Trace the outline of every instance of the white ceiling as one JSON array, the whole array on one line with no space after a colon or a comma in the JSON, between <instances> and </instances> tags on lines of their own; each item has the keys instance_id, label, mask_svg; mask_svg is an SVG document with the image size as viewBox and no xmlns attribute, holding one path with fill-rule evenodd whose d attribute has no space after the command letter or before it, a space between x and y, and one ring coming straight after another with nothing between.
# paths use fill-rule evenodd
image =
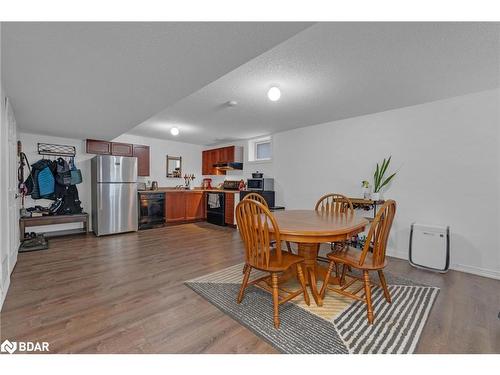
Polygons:
<instances>
[{"instance_id":1,"label":"white ceiling","mask_svg":"<svg viewBox=\"0 0 500 375\"><path fill-rule=\"evenodd\" d=\"M227 73L309 26L311 23L66 23L8 23L2 22L2 78L7 94L11 97L18 124L23 131L78 138L96 138L111 139L127 131L151 116Z\"/></svg>"},{"instance_id":2,"label":"white ceiling","mask_svg":"<svg viewBox=\"0 0 500 375\"><path fill-rule=\"evenodd\" d=\"M412 105L499 87L500 23L319 23L305 30L165 109L132 130L136 134L202 144L214 144L237 139L253 137L285 130ZM278 85L282 90L281 100L277 102L267 101L266 92L271 85ZM169 129L173 126L179 127L181 134L176 137L170 136ZM223 104L230 100L236 100L239 105L232 107Z\"/></svg>"}]
</instances>

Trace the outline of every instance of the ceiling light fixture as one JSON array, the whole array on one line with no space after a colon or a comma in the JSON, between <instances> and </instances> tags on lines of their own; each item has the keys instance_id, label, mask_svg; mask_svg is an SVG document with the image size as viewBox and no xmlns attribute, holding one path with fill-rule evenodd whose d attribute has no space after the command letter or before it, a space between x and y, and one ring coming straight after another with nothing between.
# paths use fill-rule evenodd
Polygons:
<instances>
[{"instance_id":1,"label":"ceiling light fixture","mask_svg":"<svg viewBox=\"0 0 500 375\"><path fill-rule=\"evenodd\" d=\"M179 133L179 129L176 127L174 127L170 129L170 133L174 136L177 136Z\"/></svg>"},{"instance_id":2,"label":"ceiling light fixture","mask_svg":"<svg viewBox=\"0 0 500 375\"><path fill-rule=\"evenodd\" d=\"M277 101L279 100L281 96L281 92L279 88L275 86L273 86L268 90L267 95L270 101Z\"/></svg>"}]
</instances>

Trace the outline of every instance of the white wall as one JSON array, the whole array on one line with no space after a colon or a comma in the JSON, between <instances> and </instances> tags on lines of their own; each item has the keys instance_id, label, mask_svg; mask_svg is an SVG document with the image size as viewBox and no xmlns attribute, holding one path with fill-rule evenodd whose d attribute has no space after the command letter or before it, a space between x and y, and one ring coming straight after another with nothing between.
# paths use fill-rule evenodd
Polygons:
<instances>
[{"instance_id":1,"label":"white wall","mask_svg":"<svg viewBox=\"0 0 500 375\"><path fill-rule=\"evenodd\" d=\"M203 147L199 145L139 136L128 134L123 134L112 141L146 145L150 146L150 176L139 179L143 181L152 180L158 181L159 187L172 187L180 184L184 184L184 179L180 178L166 178L166 155L182 156L182 174L194 174L196 178L194 181L194 186L201 186L201 157Z\"/></svg>"},{"instance_id":2,"label":"white wall","mask_svg":"<svg viewBox=\"0 0 500 375\"><path fill-rule=\"evenodd\" d=\"M12 106L9 100L7 104L6 93L3 89L2 82L2 69L0 64L0 169L0 253L0 310L6 296L10 283L10 275L14 268L17 261L19 242L19 232L18 228L19 212L19 207L17 197L17 126ZM0 41L1 39L1 32L2 24L0 24ZM1 60L1 45L0 47L0 62Z\"/></svg>"},{"instance_id":3,"label":"white wall","mask_svg":"<svg viewBox=\"0 0 500 375\"><path fill-rule=\"evenodd\" d=\"M5 95L2 83L1 54L1 41L0 44L0 170L3 172L8 170L7 162L7 158L5 154L5 150L7 147L7 125L5 122L5 114L4 101ZM5 239L8 235L8 208L7 201L8 195L7 191L8 187L8 180L7 182L8 173L0 173L0 238ZM0 243L0 310L7 292L8 282L8 264L7 260L8 252L8 241L1 240ZM0 23L0 42L1 40L1 35L2 23Z\"/></svg>"},{"instance_id":4,"label":"white wall","mask_svg":"<svg viewBox=\"0 0 500 375\"><path fill-rule=\"evenodd\" d=\"M451 252L453 268L479 274L500 278L499 238L500 148L500 90L492 90L425 104L283 132L274 135L273 171L277 184L277 201L289 208L311 208L322 193L338 192L353 196L361 196L361 180L371 180L376 162L392 154L392 168L400 171L384 194L384 198L396 199L398 207L389 245L392 255L407 258L410 225L413 221L450 225L452 236Z\"/></svg>"}]
</instances>

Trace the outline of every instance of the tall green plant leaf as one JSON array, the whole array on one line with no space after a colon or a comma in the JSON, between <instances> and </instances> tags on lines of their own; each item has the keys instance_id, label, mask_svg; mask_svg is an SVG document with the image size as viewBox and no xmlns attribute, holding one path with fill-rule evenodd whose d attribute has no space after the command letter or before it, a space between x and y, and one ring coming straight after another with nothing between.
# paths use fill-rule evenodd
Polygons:
<instances>
[{"instance_id":1,"label":"tall green plant leaf","mask_svg":"<svg viewBox=\"0 0 500 375\"><path fill-rule=\"evenodd\" d=\"M383 187L389 183L396 174L396 173L393 174L386 179L384 181L384 176L387 171L388 167L389 167L392 156L390 156L386 159L384 158L380 166L378 162L376 168L374 175L374 192L379 192L382 188Z\"/></svg>"},{"instance_id":2,"label":"tall green plant leaf","mask_svg":"<svg viewBox=\"0 0 500 375\"><path fill-rule=\"evenodd\" d=\"M384 162L380 172L380 176L379 183L381 182L384 175L388 167L392 156L388 156L390 157L386 160L384 157Z\"/></svg>"},{"instance_id":3,"label":"tall green plant leaf","mask_svg":"<svg viewBox=\"0 0 500 375\"><path fill-rule=\"evenodd\" d=\"M377 162L376 169L374 175L374 188L376 192L378 187L379 171L379 165Z\"/></svg>"},{"instance_id":4,"label":"tall green plant leaf","mask_svg":"<svg viewBox=\"0 0 500 375\"><path fill-rule=\"evenodd\" d=\"M390 182L392 178L397 174L395 173L394 173L386 179L384 181L379 188L379 190Z\"/></svg>"}]
</instances>

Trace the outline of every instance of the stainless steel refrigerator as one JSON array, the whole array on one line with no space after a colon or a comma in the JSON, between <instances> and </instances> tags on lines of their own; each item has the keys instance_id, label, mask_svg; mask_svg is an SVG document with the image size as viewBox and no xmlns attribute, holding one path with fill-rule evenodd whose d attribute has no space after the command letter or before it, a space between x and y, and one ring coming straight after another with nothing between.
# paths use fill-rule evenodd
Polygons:
<instances>
[{"instance_id":1,"label":"stainless steel refrigerator","mask_svg":"<svg viewBox=\"0 0 500 375\"><path fill-rule=\"evenodd\" d=\"M114 156L106 155L100 155L95 157L91 161L91 172L92 218L92 222L93 232L98 236L133 231L138 231L138 204L137 181L137 158L133 157Z\"/></svg>"}]
</instances>

